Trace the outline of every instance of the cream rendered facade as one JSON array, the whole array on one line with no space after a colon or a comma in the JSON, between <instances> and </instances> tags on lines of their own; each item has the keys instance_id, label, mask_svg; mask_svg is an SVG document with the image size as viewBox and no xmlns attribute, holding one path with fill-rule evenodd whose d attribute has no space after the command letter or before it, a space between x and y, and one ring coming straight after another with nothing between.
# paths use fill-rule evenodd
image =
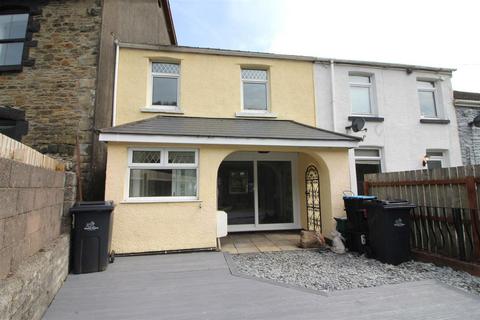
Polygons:
<instances>
[{"instance_id":1,"label":"cream rendered facade","mask_svg":"<svg viewBox=\"0 0 480 320\"><path fill-rule=\"evenodd\" d=\"M320 199L323 233L328 234L334 227L333 217L344 215L342 192L350 189L350 180L348 149L357 145L356 141L337 145L333 142L324 146L302 146L301 140L297 143L267 144L261 139L250 139L248 144L231 143L232 139L222 139L217 143L187 143L184 138L180 144L172 140L161 143L128 138L124 135L117 135L121 138L108 139L106 134L102 133L100 139L108 142L108 153L105 198L115 202L112 243L112 249L119 253L134 253L207 248L216 247L217 179L219 167L226 158L236 153L287 153L295 155L296 160L293 174L297 178L292 183L294 191L294 202L298 209L298 219L296 223L299 228L306 228L307 220L305 197L305 170L310 165L314 165L318 170L320 177ZM119 48L113 125L117 126L165 114L151 108L151 62L171 62L180 64L179 91L179 108L174 115L181 117L238 118L242 110L241 67L268 69L269 117L276 116L271 121L286 119L313 127L316 123L313 60L309 58L268 55L252 55L244 53L191 49L179 47L137 47L126 44ZM178 200L132 201L128 196L128 151L133 148L169 148L197 150L198 156L197 192L196 199Z\"/></svg>"}]
</instances>

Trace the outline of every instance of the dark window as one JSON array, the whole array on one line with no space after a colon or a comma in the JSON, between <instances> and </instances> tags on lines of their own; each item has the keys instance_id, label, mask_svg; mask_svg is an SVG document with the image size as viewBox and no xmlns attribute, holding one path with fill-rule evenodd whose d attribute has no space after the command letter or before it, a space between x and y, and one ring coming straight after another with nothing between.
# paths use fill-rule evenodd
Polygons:
<instances>
[{"instance_id":1,"label":"dark window","mask_svg":"<svg viewBox=\"0 0 480 320\"><path fill-rule=\"evenodd\" d=\"M363 195L364 193L364 183L365 179L364 176L365 174L380 173L381 171L381 166L380 161L356 161L357 186L357 194L359 195Z\"/></svg>"},{"instance_id":2,"label":"dark window","mask_svg":"<svg viewBox=\"0 0 480 320\"><path fill-rule=\"evenodd\" d=\"M22 65L23 55L26 38L27 28L29 17L29 13L7 13L8 11L0 12L0 67L17 67Z\"/></svg>"}]
</instances>

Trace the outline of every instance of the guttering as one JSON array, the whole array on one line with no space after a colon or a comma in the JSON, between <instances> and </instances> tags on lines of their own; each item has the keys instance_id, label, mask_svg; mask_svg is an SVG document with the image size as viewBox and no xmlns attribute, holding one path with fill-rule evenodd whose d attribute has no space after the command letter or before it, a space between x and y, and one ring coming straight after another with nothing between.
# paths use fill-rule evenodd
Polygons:
<instances>
[{"instance_id":1,"label":"guttering","mask_svg":"<svg viewBox=\"0 0 480 320\"><path fill-rule=\"evenodd\" d=\"M181 46L144 44L121 42L119 47L124 48L170 52L193 53L226 56L249 57L272 59L279 59L297 61L304 61L320 63L329 63L333 60L337 64L377 67L379 68L400 69L405 70L409 69L419 71L424 71L450 74L457 69L451 68L443 68L424 66L393 63L366 61L325 58L310 56L294 55L270 53L250 51L235 50L212 48Z\"/></svg>"},{"instance_id":2,"label":"guttering","mask_svg":"<svg viewBox=\"0 0 480 320\"><path fill-rule=\"evenodd\" d=\"M358 146L358 141L332 140L288 139L256 138L232 138L216 137L194 136L153 135L145 134L130 134L108 133L100 133L99 141L108 142L150 143L176 144L199 145L231 145L254 146L289 147L318 147L341 148L353 148Z\"/></svg>"},{"instance_id":3,"label":"guttering","mask_svg":"<svg viewBox=\"0 0 480 320\"><path fill-rule=\"evenodd\" d=\"M456 107L463 106L472 107L476 107L480 108L480 100L476 100L458 99L454 99L454 104Z\"/></svg>"},{"instance_id":4,"label":"guttering","mask_svg":"<svg viewBox=\"0 0 480 320\"><path fill-rule=\"evenodd\" d=\"M334 60L330 60L330 71L331 91L331 97L332 115L333 127L333 131L336 131L336 114L335 95L335 76L334 72L335 72L334 68L334 64L335 64Z\"/></svg>"},{"instance_id":5,"label":"guttering","mask_svg":"<svg viewBox=\"0 0 480 320\"><path fill-rule=\"evenodd\" d=\"M116 120L116 110L117 90L118 71L119 57L119 43L118 39L114 38L115 50L115 57L114 78L113 98L112 115L112 127L116 125L115 118Z\"/></svg>"}]
</instances>

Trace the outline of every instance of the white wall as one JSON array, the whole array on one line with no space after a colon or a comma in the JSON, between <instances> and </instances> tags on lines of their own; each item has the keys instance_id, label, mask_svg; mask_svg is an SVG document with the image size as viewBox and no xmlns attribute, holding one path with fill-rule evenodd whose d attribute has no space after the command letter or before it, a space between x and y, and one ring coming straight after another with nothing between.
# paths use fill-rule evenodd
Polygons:
<instances>
[{"instance_id":1,"label":"white wall","mask_svg":"<svg viewBox=\"0 0 480 320\"><path fill-rule=\"evenodd\" d=\"M352 123L347 119L351 115L351 109L349 87L349 72L357 72L366 73L372 75L373 89L372 97L379 117L384 117L384 122L366 122L367 130L365 140L360 143L361 147L376 147L382 149L382 170L387 172L422 169L422 161L427 149L437 149L446 150L446 161L448 166L458 166L462 165L450 77L448 73L441 74L436 72L420 71L414 71L408 75L405 69L389 69L382 67L377 67L356 65L334 64L335 111L335 131L360 136L366 133L354 133L344 128ZM331 72L331 65L323 63L316 63L315 68L317 127L333 130ZM439 114L441 118L450 120L450 124L432 124L420 123L421 117L416 85L417 78L428 79L436 82Z\"/></svg>"}]
</instances>

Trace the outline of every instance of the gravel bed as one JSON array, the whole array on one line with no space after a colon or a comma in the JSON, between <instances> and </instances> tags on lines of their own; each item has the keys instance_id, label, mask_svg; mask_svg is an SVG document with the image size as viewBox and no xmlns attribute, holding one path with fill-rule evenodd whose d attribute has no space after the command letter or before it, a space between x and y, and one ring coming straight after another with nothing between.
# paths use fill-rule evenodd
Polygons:
<instances>
[{"instance_id":1,"label":"gravel bed","mask_svg":"<svg viewBox=\"0 0 480 320\"><path fill-rule=\"evenodd\" d=\"M476 277L464 272L456 271L448 267L439 267L432 264L413 261L403 263L397 266L382 263L373 259L369 259L354 253L347 253L342 255L336 254L326 249L319 250L304 250L232 255L232 259L237 271L242 274L281 282L313 289L330 291L371 287L389 284L396 284L404 282L431 279L436 279L442 282L476 294L480 294L480 277Z\"/></svg>"}]
</instances>

